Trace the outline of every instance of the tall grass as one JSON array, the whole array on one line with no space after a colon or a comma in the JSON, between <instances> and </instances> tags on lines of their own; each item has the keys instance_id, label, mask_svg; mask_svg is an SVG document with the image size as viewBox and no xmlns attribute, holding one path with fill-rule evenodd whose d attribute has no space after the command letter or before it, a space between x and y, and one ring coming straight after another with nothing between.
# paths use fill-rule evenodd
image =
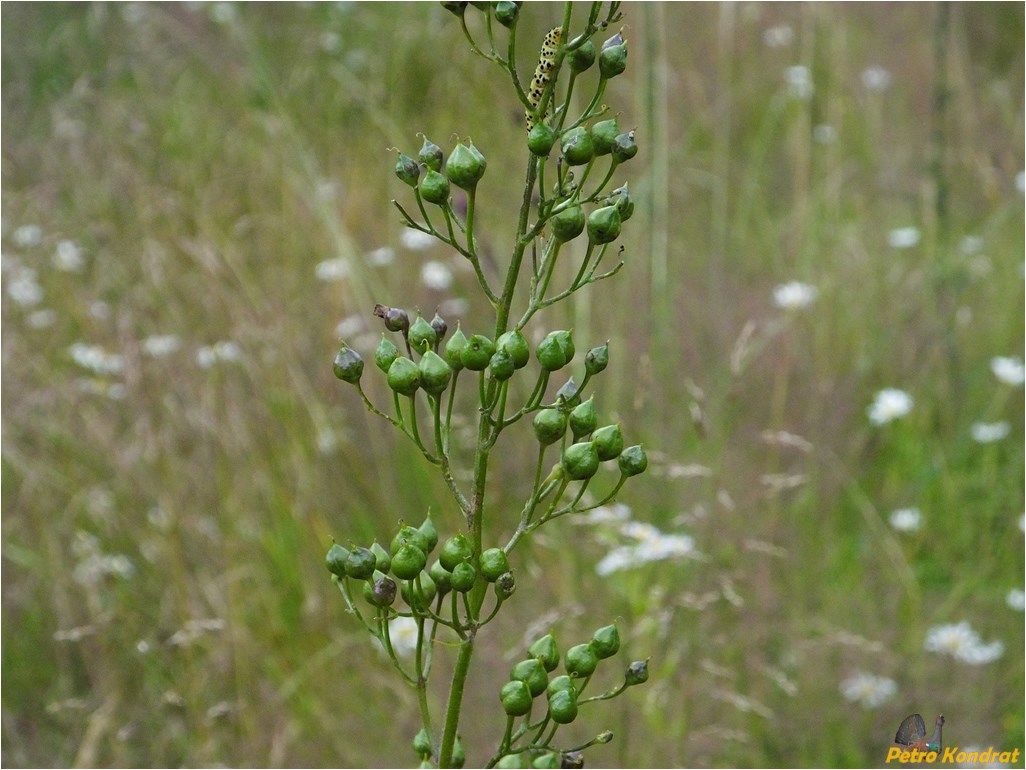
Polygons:
<instances>
[{"instance_id":1,"label":"tall grass","mask_svg":"<svg viewBox=\"0 0 1026 770\"><path fill-rule=\"evenodd\" d=\"M415 305L472 323L477 309L453 304L474 281L442 248L408 249L388 202L398 191L388 147L418 148L418 129L445 147L452 132L471 137L490 159L479 224L498 272L524 149L522 115L493 91L494 74L465 51L456 24L437 4L105 5L3 4L2 14L3 160L3 749L7 765L375 766L412 763L413 701L334 596L321 560L332 535L386 538L399 518L433 513L453 526L444 491L330 374L338 330L368 353L376 342L373 303ZM632 654L652 654L652 689L623 699L614 742L593 756L606 765L877 765L906 713L946 713L948 744L1023 747L1023 616L1005 598L1023 585L1023 389L995 379L991 358L1023 355L1023 7L1012 4L953 6L941 59L925 5L627 5L631 67L610 86L644 147L630 173L645 226L627 233L631 269L551 324L573 323L580 346L608 340L616 365L600 407L638 428L658 464L623 500L637 519L693 536L700 557L615 573L598 588L594 564L620 536L613 529L568 523L533 545L542 581L538 595L516 597L509 615L481 646L482 664L506 671L539 604L551 606L555 633L568 640L595 626L584 615L628 618ZM930 628L963 620L1005 651L996 661L974 666L923 647ZM840 682L861 671L893 680L896 692L874 709L845 699ZM916 402L906 417L875 427L865 410L883 387L903 388ZM522 498L532 458L512 451L494 475L497 500ZM790 312L774 306L773 287L794 279L819 288L814 304ZM463 733L470 757L482 755L501 726L473 719ZM544 5L525 5L524 39L553 25ZM422 282L425 261L447 265L455 283L445 291ZM1010 435L989 444L973 440L973 423L1008 422ZM923 516L918 532L895 531L890 512L915 506ZM494 691L469 691L468 713L495 714ZM915 228L919 241L904 248L888 243L896 228ZM946 68L946 110L932 98L938 65ZM936 221L937 174L947 182L946 220ZM72 353L75 342L102 347L112 359Z\"/></svg>"}]
</instances>

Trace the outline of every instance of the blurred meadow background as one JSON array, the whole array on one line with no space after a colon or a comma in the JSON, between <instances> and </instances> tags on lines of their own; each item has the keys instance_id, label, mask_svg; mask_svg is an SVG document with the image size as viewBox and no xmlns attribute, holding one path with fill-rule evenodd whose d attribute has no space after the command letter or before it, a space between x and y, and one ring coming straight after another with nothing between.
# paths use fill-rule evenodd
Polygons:
<instances>
[{"instance_id":1,"label":"blurred meadow background","mask_svg":"<svg viewBox=\"0 0 1026 770\"><path fill-rule=\"evenodd\" d=\"M609 727L616 740L588 752L591 766L878 766L906 714L946 714L946 745L1023 748L1023 254L1023 4L624 4L629 70L610 84L605 100L636 133L641 152L621 168L638 208L624 235L626 270L540 317L531 334L573 325L579 350L610 340L611 366L597 381L597 406L651 452L652 464L600 518L550 525L514 557L521 589L479 643L462 727L470 767L488 757L503 727L496 692L532 631L552 629L567 646L617 617L625 639L622 662L651 656L651 682L588 714L582 738ZM340 336L369 357L380 336L374 302L433 311L476 332L487 317L462 257L405 233L389 201L408 191L394 176L395 146L415 155L423 132L446 150L469 135L490 161L479 192L479 233L495 274L508 252L526 155L523 115L498 68L471 54L454 17L436 3L2 4L2 506L2 745L4 766L413 766L416 700L345 609L322 563L330 539L387 542L400 516L419 522L430 506L444 537L460 525L441 480L330 371ZM529 488L534 439L519 425L492 466L496 540L506 541ZM561 5L525 3L519 28L522 79L530 76L543 33L558 22ZM616 548L641 545L651 555L662 537L678 537L674 559L598 564ZM363 381L382 404L385 383L370 365Z\"/></svg>"}]
</instances>

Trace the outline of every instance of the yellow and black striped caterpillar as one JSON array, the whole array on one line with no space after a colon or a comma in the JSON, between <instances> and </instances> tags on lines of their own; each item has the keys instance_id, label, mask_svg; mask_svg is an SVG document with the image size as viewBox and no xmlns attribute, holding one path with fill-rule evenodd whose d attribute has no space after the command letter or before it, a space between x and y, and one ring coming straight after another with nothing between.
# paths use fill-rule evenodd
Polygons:
<instances>
[{"instance_id":1,"label":"yellow and black striped caterpillar","mask_svg":"<svg viewBox=\"0 0 1026 770\"><path fill-rule=\"evenodd\" d=\"M555 60L562 33L561 27L555 27L546 34L543 41L539 60L527 96L532 109L538 107L546 85L549 81L551 72L555 64ZM527 128L528 132L534 127L535 119L530 110L525 110Z\"/></svg>"}]
</instances>

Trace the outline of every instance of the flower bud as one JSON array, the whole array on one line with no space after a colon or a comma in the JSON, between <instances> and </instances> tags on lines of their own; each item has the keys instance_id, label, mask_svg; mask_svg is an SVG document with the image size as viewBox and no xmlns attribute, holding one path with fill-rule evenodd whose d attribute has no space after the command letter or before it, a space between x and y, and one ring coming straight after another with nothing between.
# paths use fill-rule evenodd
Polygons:
<instances>
[{"instance_id":1,"label":"flower bud","mask_svg":"<svg viewBox=\"0 0 1026 770\"><path fill-rule=\"evenodd\" d=\"M593 65L596 57L596 49L593 40L589 40L567 54L567 59L572 72L579 73L585 71Z\"/></svg>"},{"instance_id":2,"label":"flower bud","mask_svg":"<svg viewBox=\"0 0 1026 770\"><path fill-rule=\"evenodd\" d=\"M569 675L573 678L586 678L594 672L598 664L598 657L590 644L580 644L572 647L565 653L564 666Z\"/></svg>"},{"instance_id":3,"label":"flower bud","mask_svg":"<svg viewBox=\"0 0 1026 770\"><path fill-rule=\"evenodd\" d=\"M615 206L606 206L595 210L588 216L587 227L589 242L596 245L606 244L613 241L619 236L621 229L621 217Z\"/></svg>"},{"instance_id":4,"label":"flower bud","mask_svg":"<svg viewBox=\"0 0 1026 770\"><path fill-rule=\"evenodd\" d=\"M418 313L417 317L409 329L408 336L409 345L418 353L424 353L425 350L434 346L437 341L437 334L431 325Z\"/></svg>"},{"instance_id":5,"label":"flower bud","mask_svg":"<svg viewBox=\"0 0 1026 770\"><path fill-rule=\"evenodd\" d=\"M597 450L600 461L607 461L619 457L624 447L624 442L619 424L614 424L601 427L593 431L591 440Z\"/></svg>"},{"instance_id":6,"label":"flower bud","mask_svg":"<svg viewBox=\"0 0 1026 770\"><path fill-rule=\"evenodd\" d=\"M396 346L383 334L381 342L378 344L374 355L375 365L384 372L387 373L391 365L399 356L400 352Z\"/></svg>"},{"instance_id":7,"label":"flower bud","mask_svg":"<svg viewBox=\"0 0 1026 770\"><path fill-rule=\"evenodd\" d=\"M602 156L610 154L614 142L616 138L621 132L616 118L614 118L598 122L591 127L590 131L593 141L595 156Z\"/></svg>"},{"instance_id":8,"label":"flower bud","mask_svg":"<svg viewBox=\"0 0 1026 770\"><path fill-rule=\"evenodd\" d=\"M510 675L510 680L517 680L525 682L529 687L532 697L536 697L545 691L548 684L547 672L541 661L536 658L530 658L519 662L513 668Z\"/></svg>"},{"instance_id":9,"label":"flower bud","mask_svg":"<svg viewBox=\"0 0 1026 770\"><path fill-rule=\"evenodd\" d=\"M411 543L407 542L399 548L393 556L391 566L392 573L402 580L410 580L417 577L426 565L426 555L424 551Z\"/></svg>"},{"instance_id":10,"label":"flower bud","mask_svg":"<svg viewBox=\"0 0 1026 770\"><path fill-rule=\"evenodd\" d=\"M531 710L532 698L527 684L517 679L506 683L502 688L500 694L500 700L507 715L515 717L527 714Z\"/></svg>"},{"instance_id":11,"label":"flower bud","mask_svg":"<svg viewBox=\"0 0 1026 770\"><path fill-rule=\"evenodd\" d=\"M450 572L444 569L439 560L435 560L428 573L434 582L437 588L438 594L443 596L452 590L451 581L452 576Z\"/></svg>"},{"instance_id":12,"label":"flower bud","mask_svg":"<svg viewBox=\"0 0 1026 770\"><path fill-rule=\"evenodd\" d=\"M393 557L402 546L408 542L413 544L426 553L430 552L428 537L418 529L404 523L402 523L396 534L393 538L390 545Z\"/></svg>"},{"instance_id":13,"label":"flower bud","mask_svg":"<svg viewBox=\"0 0 1026 770\"><path fill-rule=\"evenodd\" d=\"M329 549L326 555L325 561L328 569L331 573L341 578L346 576L346 561L349 555L349 551L339 544L335 543Z\"/></svg>"},{"instance_id":14,"label":"flower bud","mask_svg":"<svg viewBox=\"0 0 1026 770\"><path fill-rule=\"evenodd\" d=\"M508 380L514 373L515 369L514 362L511 355L504 349L498 348L491 358L489 365L489 369L492 377L497 381L502 382Z\"/></svg>"},{"instance_id":15,"label":"flower bud","mask_svg":"<svg viewBox=\"0 0 1026 770\"><path fill-rule=\"evenodd\" d=\"M553 128L542 122L536 122L528 134L528 146L530 151L535 155L541 157L547 157L555 143L557 136Z\"/></svg>"},{"instance_id":16,"label":"flower bud","mask_svg":"<svg viewBox=\"0 0 1026 770\"><path fill-rule=\"evenodd\" d=\"M496 344L498 349L505 350L513 360L514 366L517 369L523 368L529 361L530 357L530 349L528 341L521 331L515 329L506 332L499 337Z\"/></svg>"},{"instance_id":17,"label":"flower bud","mask_svg":"<svg viewBox=\"0 0 1026 770\"><path fill-rule=\"evenodd\" d=\"M639 445L634 445L623 450L618 459L618 463L620 470L623 475L628 477L640 474L646 470L648 463L648 458L643 448Z\"/></svg>"},{"instance_id":18,"label":"flower bud","mask_svg":"<svg viewBox=\"0 0 1026 770\"><path fill-rule=\"evenodd\" d=\"M416 755L422 759L430 759L433 749L430 737L426 728L422 728L416 735L413 740L413 749Z\"/></svg>"},{"instance_id":19,"label":"flower bud","mask_svg":"<svg viewBox=\"0 0 1026 770\"><path fill-rule=\"evenodd\" d=\"M453 590L463 593L470 591L476 582L477 572L474 566L468 561L461 561L456 565L452 571L450 580Z\"/></svg>"},{"instance_id":20,"label":"flower bud","mask_svg":"<svg viewBox=\"0 0 1026 770\"><path fill-rule=\"evenodd\" d=\"M431 350L427 350L422 357L418 365L421 386L428 393L436 396L442 393L449 384L452 374L452 370L443 358Z\"/></svg>"},{"instance_id":21,"label":"flower bud","mask_svg":"<svg viewBox=\"0 0 1026 770\"><path fill-rule=\"evenodd\" d=\"M555 408L547 408L539 411L534 417L532 425L537 439L543 446L547 446L561 439L565 433L567 425L567 414Z\"/></svg>"},{"instance_id":22,"label":"flower bud","mask_svg":"<svg viewBox=\"0 0 1026 770\"><path fill-rule=\"evenodd\" d=\"M572 722L576 719L578 712L578 707L576 695L572 689L570 690L560 690L553 694L549 700L549 713L554 723L561 724L568 724Z\"/></svg>"},{"instance_id":23,"label":"flower bud","mask_svg":"<svg viewBox=\"0 0 1026 770\"><path fill-rule=\"evenodd\" d=\"M625 222L633 215L634 209L634 201L628 190L626 183L625 185L612 191L606 200L609 204L615 206L620 215L621 222Z\"/></svg>"},{"instance_id":24,"label":"flower bud","mask_svg":"<svg viewBox=\"0 0 1026 770\"><path fill-rule=\"evenodd\" d=\"M472 545L469 539L461 533L457 533L446 540L442 546L439 556L439 560L442 566L451 573L456 569L457 565L471 558L473 554Z\"/></svg>"},{"instance_id":25,"label":"flower bud","mask_svg":"<svg viewBox=\"0 0 1026 770\"><path fill-rule=\"evenodd\" d=\"M632 686L641 684L647 681L649 677L648 666L648 660L633 661L627 668L625 675L625 681L627 686Z\"/></svg>"},{"instance_id":26,"label":"flower bud","mask_svg":"<svg viewBox=\"0 0 1026 770\"><path fill-rule=\"evenodd\" d=\"M579 387L572 376L559 389L556 394L556 403L561 405L567 409L572 409L581 403L581 397L579 393Z\"/></svg>"},{"instance_id":27,"label":"flower bud","mask_svg":"<svg viewBox=\"0 0 1026 770\"><path fill-rule=\"evenodd\" d=\"M423 143L418 155L420 162L430 170L437 172L441 171L443 159L443 152L441 148L432 142L424 136Z\"/></svg>"},{"instance_id":28,"label":"flower bud","mask_svg":"<svg viewBox=\"0 0 1026 770\"><path fill-rule=\"evenodd\" d=\"M601 76L606 79L612 78L622 73L626 69L627 47L622 35L618 33L604 42L599 57L599 67Z\"/></svg>"},{"instance_id":29,"label":"flower bud","mask_svg":"<svg viewBox=\"0 0 1026 770\"><path fill-rule=\"evenodd\" d=\"M481 555L479 562L481 573L485 580L489 582L495 582L502 575L510 571L509 565L506 553L500 548L493 548L485 550Z\"/></svg>"},{"instance_id":30,"label":"flower bud","mask_svg":"<svg viewBox=\"0 0 1026 770\"><path fill-rule=\"evenodd\" d=\"M420 376L418 366L410 359L403 357L398 357L390 366L387 373L387 381L390 389L401 395L412 396L420 385Z\"/></svg>"},{"instance_id":31,"label":"flower bud","mask_svg":"<svg viewBox=\"0 0 1026 770\"><path fill-rule=\"evenodd\" d=\"M495 344L488 338L482 335L475 334L469 339L466 347L461 354L461 360L464 367L472 371L483 371L488 365L495 352Z\"/></svg>"},{"instance_id":32,"label":"flower bud","mask_svg":"<svg viewBox=\"0 0 1026 770\"><path fill-rule=\"evenodd\" d=\"M531 644L528 649L528 654L542 663L545 671L550 672L557 668L560 660L560 655L556 641L552 634L547 634Z\"/></svg>"},{"instance_id":33,"label":"flower bud","mask_svg":"<svg viewBox=\"0 0 1026 770\"><path fill-rule=\"evenodd\" d=\"M564 133L561 138L561 147L564 158L570 166L584 165L594 157L594 144L590 133L584 126L579 126Z\"/></svg>"},{"instance_id":34,"label":"flower bud","mask_svg":"<svg viewBox=\"0 0 1026 770\"><path fill-rule=\"evenodd\" d=\"M590 645L598 659L605 659L611 657L617 653L620 647L620 636L617 628L615 624L610 624L599 629L594 632Z\"/></svg>"},{"instance_id":35,"label":"flower bud","mask_svg":"<svg viewBox=\"0 0 1026 770\"><path fill-rule=\"evenodd\" d=\"M519 12L519 4L515 2L511 2L507 0L501 0L495 4L494 10L496 19L499 23L508 28L512 26Z\"/></svg>"},{"instance_id":36,"label":"flower bud","mask_svg":"<svg viewBox=\"0 0 1026 770\"><path fill-rule=\"evenodd\" d=\"M397 592L396 582L379 571L375 571L373 578L364 583L363 592L365 600L370 604L377 607L387 607L394 603Z\"/></svg>"},{"instance_id":37,"label":"flower bud","mask_svg":"<svg viewBox=\"0 0 1026 770\"><path fill-rule=\"evenodd\" d=\"M635 133L632 129L631 131L619 135L614 142L611 150L614 161L620 163L632 159L638 153L638 148L635 139Z\"/></svg>"},{"instance_id":38,"label":"flower bud","mask_svg":"<svg viewBox=\"0 0 1026 770\"><path fill-rule=\"evenodd\" d=\"M395 171L398 178L410 187L416 187L420 174L420 167L416 161L407 155L400 153L396 164Z\"/></svg>"},{"instance_id":39,"label":"flower bud","mask_svg":"<svg viewBox=\"0 0 1026 770\"><path fill-rule=\"evenodd\" d=\"M438 593L437 585L428 572L423 572L401 583L400 593L403 599L412 609L420 611L427 611Z\"/></svg>"},{"instance_id":40,"label":"flower bud","mask_svg":"<svg viewBox=\"0 0 1026 770\"><path fill-rule=\"evenodd\" d=\"M585 368L588 375L595 375L600 373L608 366L608 343L594 348L593 348L586 354L585 361Z\"/></svg>"},{"instance_id":41,"label":"flower bud","mask_svg":"<svg viewBox=\"0 0 1026 770\"><path fill-rule=\"evenodd\" d=\"M471 143L469 147L458 141L455 148L445 163L445 174L452 183L461 188L468 191L475 189L477 184L484 174L487 164L485 158Z\"/></svg>"},{"instance_id":42,"label":"flower bud","mask_svg":"<svg viewBox=\"0 0 1026 770\"><path fill-rule=\"evenodd\" d=\"M585 766L583 751L572 751L562 754L560 762L560 767L569 770L582 770Z\"/></svg>"},{"instance_id":43,"label":"flower bud","mask_svg":"<svg viewBox=\"0 0 1026 770\"><path fill-rule=\"evenodd\" d=\"M436 309L436 312L430 323L430 324L436 335L436 351L437 349L437 345L441 340L445 338L448 328L446 321L440 316Z\"/></svg>"},{"instance_id":44,"label":"flower bud","mask_svg":"<svg viewBox=\"0 0 1026 770\"><path fill-rule=\"evenodd\" d=\"M426 201L442 206L448 201L450 193L450 183L448 179L438 171L433 170L429 170L420 183L420 191L422 196Z\"/></svg>"},{"instance_id":45,"label":"flower bud","mask_svg":"<svg viewBox=\"0 0 1026 770\"><path fill-rule=\"evenodd\" d=\"M591 433L597 425L597 415L594 406L594 397L593 396L572 410L569 416L569 425L571 429L574 441Z\"/></svg>"},{"instance_id":46,"label":"flower bud","mask_svg":"<svg viewBox=\"0 0 1026 770\"><path fill-rule=\"evenodd\" d=\"M562 464L568 477L572 480L583 480L591 478L597 472L599 465L599 459L597 451L591 441L573 444L567 448L563 455Z\"/></svg>"},{"instance_id":47,"label":"flower bud","mask_svg":"<svg viewBox=\"0 0 1026 770\"><path fill-rule=\"evenodd\" d=\"M575 238L583 232L586 220L582 207L578 205L573 205L557 213L548 219L548 223L555 238L561 242L566 242Z\"/></svg>"},{"instance_id":48,"label":"flower bud","mask_svg":"<svg viewBox=\"0 0 1026 770\"><path fill-rule=\"evenodd\" d=\"M550 699L558 692L563 691L568 691L575 692L573 681L571 677L567 675L562 675L552 678L547 686L546 690L547 698Z\"/></svg>"},{"instance_id":49,"label":"flower bud","mask_svg":"<svg viewBox=\"0 0 1026 770\"><path fill-rule=\"evenodd\" d=\"M345 563L345 571L348 576L360 580L365 580L373 575L376 568L376 558L374 554L369 548L359 547L349 553Z\"/></svg>"},{"instance_id":50,"label":"flower bud","mask_svg":"<svg viewBox=\"0 0 1026 770\"><path fill-rule=\"evenodd\" d=\"M444 350L444 356L446 361L455 372L463 369L463 365L461 355L467 344L467 339L461 330L458 322L456 330L446 343Z\"/></svg>"},{"instance_id":51,"label":"flower bud","mask_svg":"<svg viewBox=\"0 0 1026 770\"><path fill-rule=\"evenodd\" d=\"M371 545L371 550L374 554L376 558L376 569L386 574L389 571L391 562L391 555L376 541Z\"/></svg>"},{"instance_id":52,"label":"flower bud","mask_svg":"<svg viewBox=\"0 0 1026 770\"><path fill-rule=\"evenodd\" d=\"M499 601L503 601L511 596L515 591L516 585L515 578L512 572L506 572L499 576L495 583L495 593Z\"/></svg>"}]
</instances>

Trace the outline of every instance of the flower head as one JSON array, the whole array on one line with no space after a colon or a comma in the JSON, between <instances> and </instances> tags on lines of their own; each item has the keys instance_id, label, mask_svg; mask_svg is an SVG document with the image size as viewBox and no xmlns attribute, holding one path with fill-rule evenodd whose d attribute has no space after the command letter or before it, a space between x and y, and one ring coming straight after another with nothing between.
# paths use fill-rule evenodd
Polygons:
<instances>
[{"instance_id":1,"label":"flower head","mask_svg":"<svg viewBox=\"0 0 1026 770\"><path fill-rule=\"evenodd\" d=\"M1026 609L1026 593L1020 589L1011 589L1006 596L1006 603L1011 609L1022 612Z\"/></svg>"},{"instance_id":2,"label":"flower head","mask_svg":"<svg viewBox=\"0 0 1026 770\"><path fill-rule=\"evenodd\" d=\"M774 289L774 302L777 307L787 310L797 310L808 306L814 302L818 295L818 290L815 286L797 281L792 281L787 283L778 285Z\"/></svg>"},{"instance_id":3,"label":"flower head","mask_svg":"<svg viewBox=\"0 0 1026 770\"><path fill-rule=\"evenodd\" d=\"M860 672L843 680L840 684L840 691L847 700L859 703L864 708L870 709L880 706L894 695L897 691L896 683L892 679L863 672Z\"/></svg>"},{"instance_id":4,"label":"flower head","mask_svg":"<svg viewBox=\"0 0 1026 770\"><path fill-rule=\"evenodd\" d=\"M879 391L867 411L870 421L876 425L882 425L907 415L911 410L914 404L913 398L905 391L894 388L886 388Z\"/></svg>"},{"instance_id":5,"label":"flower head","mask_svg":"<svg viewBox=\"0 0 1026 770\"><path fill-rule=\"evenodd\" d=\"M1007 357L999 356L991 359L990 363L993 374L1000 382L1013 386L1021 386L1026 380L1026 367L1021 359L1016 357Z\"/></svg>"},{"instance_id":6,"label":"flower head","mask_svg":"<svg viewBox=\"0 0 1026 770\"><path fill-rule=\"evenodd\" d=\"M922 515L919 509L913 507L909 508L898 509L892 512L890 516L890 522L892 527L896 530L903 532L914 532L919 530L922 525Z\"/></svg>"},{"instance_id":7,"label":"flower head","mask_svg":"<svg viewBox=\"0 0 1026 770\"><path fill-rule=\"evenodd\" d=\"M968 622L964 621L957 624L947 624L934 627L927 632L924 647L927 651L947 654L957 659L972 665L980 665L992 662L1003 655L1004 645L1000 640L985 644Z\"/></svg>"},{"instance_id":8,"label":"flower head","mask_svg":"<svg viewBox=\"0 0 1026 770\"><path fill-rule=\"evenodd\" d=\"M1006 420L993 423L989 423L977 422L972 425L970 431L973 439L979 443L990 443L998 441L1008 436L1011 429L1010 425Z\"/></svg>"},{"instance_id":9,"label":"flower head","mask_svg":"<svg viewBox=\"0 0 1026 770\"><path fill-rule=\"evenodd\" d=\"M892 229L888 234L888 244L894 248L909 248L918 244L921 238L921 233L919 229L913 226Z\"/></svg>"}]
</instances>

